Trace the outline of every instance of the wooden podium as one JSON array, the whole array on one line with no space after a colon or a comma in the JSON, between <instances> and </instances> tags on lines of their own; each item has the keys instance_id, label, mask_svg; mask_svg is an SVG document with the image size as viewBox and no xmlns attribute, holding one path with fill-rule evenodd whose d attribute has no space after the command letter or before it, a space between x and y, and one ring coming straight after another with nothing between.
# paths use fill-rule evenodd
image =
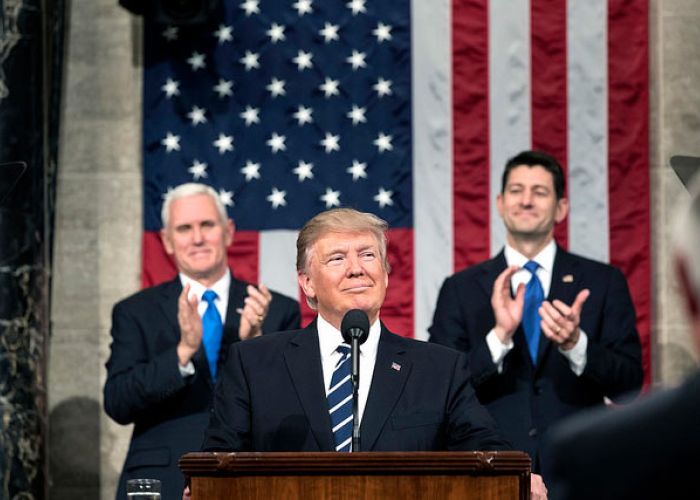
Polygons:
<instances>
[{"instance_id":1,"label":"wooden podium","mask_svg":"<svg viewBox=\"0 0 700 500\"><path fill-rule=\"evenodd\" d=\"M188 453L179 460L179 467L189 480L193 500L246 499L331 499L335 500L356 499L455 499L524 500L530 498L530 460L527 454L520 452L359 452L353 453L309 452L269 452L265 453Z\"/></svg>"}]
</instances>

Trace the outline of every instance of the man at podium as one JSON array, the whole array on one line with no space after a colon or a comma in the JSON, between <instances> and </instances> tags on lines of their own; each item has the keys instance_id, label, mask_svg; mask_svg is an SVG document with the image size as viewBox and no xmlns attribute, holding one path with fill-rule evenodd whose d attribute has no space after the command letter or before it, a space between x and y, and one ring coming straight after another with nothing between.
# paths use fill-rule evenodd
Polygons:
<instances>
[{"instance_id":1,"label":"man at podium","mask_svg":"<svg viewBox=\"0 0 700 500\"><path fill-rule=\"evenodd\" d=\"M378 319L389 281L386 245L387 222L371 214L341 207L321 213L306 223L297 238L297 261L298 281L309 304L319 315L304 329L279 333L232 345L215 394L213 411L202 449L208 451L351 451L350 432L352 421L349 374L343 377L337 375L349 362L340 322L348 311L359 308L369 319L369 335L360 348L360 378L358 400L361 451L508 450L511 446L498 435L494 421L477 399L470 383L464 355L452 349L401 337L389 331ZM535 498L547 497L540 478L535 477Z\"/></svg>"}]
</instances>

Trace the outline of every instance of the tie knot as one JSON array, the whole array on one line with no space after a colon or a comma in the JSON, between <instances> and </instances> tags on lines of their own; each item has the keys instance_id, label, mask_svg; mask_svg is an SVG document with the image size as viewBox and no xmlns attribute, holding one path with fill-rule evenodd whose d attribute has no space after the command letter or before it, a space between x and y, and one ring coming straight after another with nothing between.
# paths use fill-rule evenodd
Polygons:
<instances>
[{"instance_id":1,"label":"tie knot","mask_svg":"<svg viewBox=\"0 0 700 500\"><path fill-rule=\"evenodd\" d=\"M539 268L539 264L537 262L533 261L528 261L524 266L525 270L526 269L533 274L535 274L536 270Z\"/></svg>"},{"instance_id":2,"label":"tie knot","mask_svg":"<svg viewBox=\"0 0 700 500\"><path fill-rule=\"evenodd\" d=\"M212 290L206 290L202 296L202 299L211 305L217 297L217 293Z\"/></svg>"},{"instance_id":3,"label":"tie knot","mask_svg":"<svg viewBox=\"0 0 700 500\"><path fill-rule=\"evenodd\" d=\"M341 355L346 356L348 355L350 351L350 347L346 344L340 344L337 349L337 353L338 351Z\"/></svg>"}]
</instances>

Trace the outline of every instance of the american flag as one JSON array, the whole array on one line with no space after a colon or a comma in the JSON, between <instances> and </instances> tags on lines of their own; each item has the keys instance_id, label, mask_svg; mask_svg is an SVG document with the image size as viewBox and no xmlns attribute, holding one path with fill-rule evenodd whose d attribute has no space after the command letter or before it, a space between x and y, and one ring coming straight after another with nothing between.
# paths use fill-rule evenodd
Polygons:
<instances>
[{"instance_id":1,"label":"american flag","mask_svg":"<svg viewBox=\"0 0 700 500\"><path fill-rule=\"evenodd\" d=\"M235 275L299 298L294 265L296 230L315 213L334 206L349 206L377 214L391 223L389 255L393 270L382 319L393 331L425 339L440 285L448 274L494 255L503 245L505 234L494 205L505 160L521 150L535 148L553 153L567 168L571 215L557 230L557 242L574 252L622 267L632 289L649 377L650 284L648 130L648 6L646 0L452 0L224 0L225 14L206 27L188 28L146 24L144 92L144 193L143 286L170 279L175 272L158 239L161 199L170 187L193 180L213 185L228 208L237 230L230 256Z\"/></svg>"}]
</instances>

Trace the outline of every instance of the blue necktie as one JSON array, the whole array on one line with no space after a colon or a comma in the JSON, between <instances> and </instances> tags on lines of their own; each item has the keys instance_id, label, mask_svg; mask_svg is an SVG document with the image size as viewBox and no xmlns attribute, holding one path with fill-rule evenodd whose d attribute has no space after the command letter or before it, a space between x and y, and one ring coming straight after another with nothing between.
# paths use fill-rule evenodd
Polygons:
<instances>
[{"instance_id":1,"label":"blue necktie","mask_svg":"<svg viewBox=\"0 0 700 500\"><path fill-rule=\"evenodd\" d=\"M329 391L327 397L332 426L335 442L335 450L347 452L351 451L352 429L353 424L352 405L352 393L350 347L345 344L341 344L336 350L342 355L333 372Z\"/></svg>"},{"instance_id":2,"label":"blue necktie","mask_svg":"<svg viewBox=\"0 0 700 500\"><path fill-rule=\"evenodd\" d=\"M524 267L532 274L531 278L526 287L525 293L522 323L529 351L533 364L536 364L540 335L540 328L541 319L538 310L544 299L544 293L542 285L536 274L539 265L533 261L528 261Z\"/></svg>"},{"instance_id":3,"label":"blue necktie","mask_svg":"<svg viewBox=\"0 0 700 500\"><path fill-rule=\"evenodd\" d=\"M211 290L206 290L201 298L209 304L202 318L203 334L203 342L206 355L208 362L212 380L216 381L217 363L221 343L223 328L221 317L215 303L218 294Z\"/></svg>"}]
</instances>

